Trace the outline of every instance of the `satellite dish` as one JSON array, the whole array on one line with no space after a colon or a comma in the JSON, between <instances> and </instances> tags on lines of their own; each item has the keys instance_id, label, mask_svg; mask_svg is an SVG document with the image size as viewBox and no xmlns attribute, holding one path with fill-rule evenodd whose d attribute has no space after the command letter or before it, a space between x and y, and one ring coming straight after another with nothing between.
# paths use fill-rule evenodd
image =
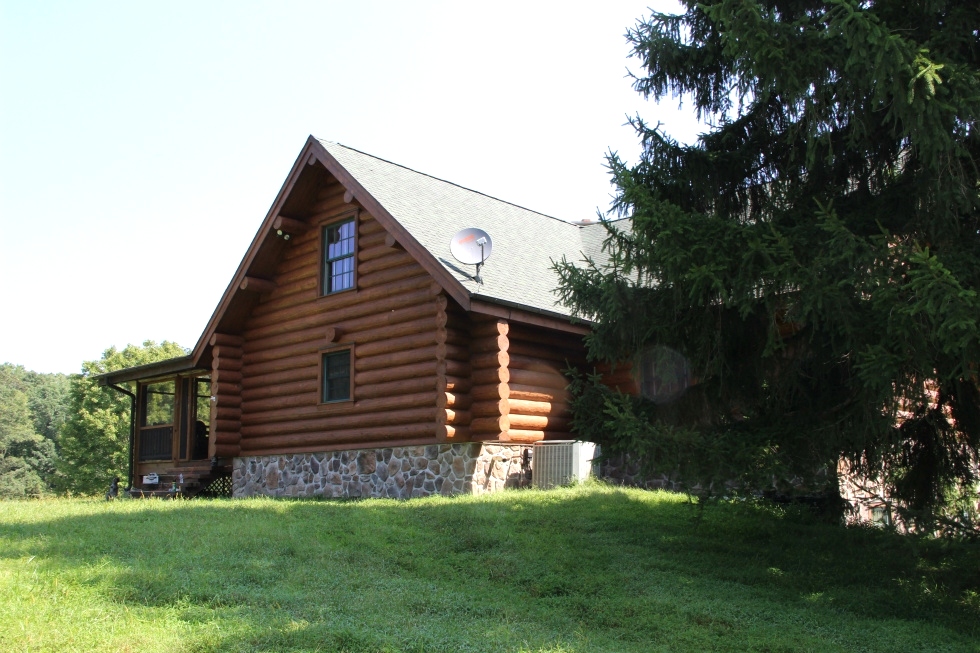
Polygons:
<instances>
[{"instance_id":1,"label":"satellite dish","mask_svg":"<svg viewBox=\"0 0 980 653\"><path fill-rule=\"evenodd\" d=\"M476 265L476 273L473 280L482 283L479 274L481 268L492 252L492 241L488 233L478 228L466 228L455 234L451 241L450 246L451 253L459 262L470 265Z\"/></svg>"}]
</instances>

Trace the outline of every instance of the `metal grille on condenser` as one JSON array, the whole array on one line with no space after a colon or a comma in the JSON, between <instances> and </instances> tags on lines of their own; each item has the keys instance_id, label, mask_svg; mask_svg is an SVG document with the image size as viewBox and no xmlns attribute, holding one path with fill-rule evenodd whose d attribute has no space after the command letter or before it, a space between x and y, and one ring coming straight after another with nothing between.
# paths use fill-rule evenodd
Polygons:
<instances>
[{"instance_id":1,"label":"metal grille on condenser","mask_svg":"<svg viewBox=\"0 0 980 653\"><path fill-rule=\"evenodd\" d=\"M200 492L195 496L205 498L232 498L232 477L230 476L222 476L214 479Z\"/></svg>"}]
</instances>

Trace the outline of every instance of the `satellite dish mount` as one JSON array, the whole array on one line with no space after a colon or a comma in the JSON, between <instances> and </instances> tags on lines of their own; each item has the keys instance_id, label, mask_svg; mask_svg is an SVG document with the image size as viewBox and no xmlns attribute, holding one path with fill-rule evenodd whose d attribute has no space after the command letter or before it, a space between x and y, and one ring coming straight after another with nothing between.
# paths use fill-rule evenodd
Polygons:
<instances>
[{"instance_id":1,"label":"satellite dish mount","mask_svg":"<svg viewBox=\"0 0 980 653\"><path fill-rule=\"evenodd\" d=\"M482 285L482 280L479 272L492 252L492 240L487 232L477 228L467 228L458 232L452 239L450 245L451 253L459 262L469 265L476 265L476 271L473 279Z\"/></svg>"}]
</instances>

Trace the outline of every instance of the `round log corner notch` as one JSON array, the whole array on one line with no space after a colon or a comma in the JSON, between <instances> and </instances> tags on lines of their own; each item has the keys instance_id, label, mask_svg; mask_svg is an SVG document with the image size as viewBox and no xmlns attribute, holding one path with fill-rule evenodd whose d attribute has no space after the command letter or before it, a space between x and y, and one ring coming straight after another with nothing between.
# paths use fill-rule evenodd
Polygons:
<instances>
[{"instance_id":1,"label":"round log corner notch","mask_svg":"<svg viewBox=\"0 0 980 653\"><path fill-rule=\"evenodd\" d=\"M242 291L250 291L261 294L273 291L277 286L276 282L271 280L255 277L245 276L239 286Z\"/></svg>"}]
</instances>

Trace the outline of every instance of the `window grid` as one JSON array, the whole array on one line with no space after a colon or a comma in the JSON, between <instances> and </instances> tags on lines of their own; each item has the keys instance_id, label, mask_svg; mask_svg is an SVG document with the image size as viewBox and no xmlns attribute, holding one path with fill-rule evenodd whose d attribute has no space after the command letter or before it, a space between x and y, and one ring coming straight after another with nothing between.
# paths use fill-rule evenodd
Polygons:
<instances>
[{"instance_id":1,"label":"window grid","mask_svg":"<svg viewBox=\"0 0 980 653\"><path fill-rule=\"evenodd\" d=\"M322 354L322 402L326 403L350 400L350 349Z\"/></svg>"},{"instance_id":2,"label":"window grid","mask_svg":"<svg viewBox=\"0 0 980 653\"><path fill-rule=\"evenodd\" d=\"M355 256L355 222L353 218L343 222L328 226L324 228L323 295L329 294L353 288L354 282Z\"/></svg>"}]
</instances>

